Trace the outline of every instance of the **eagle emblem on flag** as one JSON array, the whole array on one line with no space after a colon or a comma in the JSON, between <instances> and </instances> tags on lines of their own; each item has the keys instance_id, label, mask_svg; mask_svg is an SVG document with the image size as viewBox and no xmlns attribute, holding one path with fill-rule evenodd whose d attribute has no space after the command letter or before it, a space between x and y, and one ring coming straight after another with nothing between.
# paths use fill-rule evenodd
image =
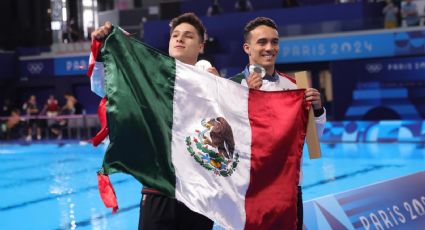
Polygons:
<instances>
[{"instance_id":1,"label":"eagle emblem on flag","mask_svg":"<svg viewBox=\"0 0 425 230\"><path fill-rule=\"evenodd\" d=\"M194 159L202 166L208 170L213 171L216 175L228 177L235 171L239 161L239 155L235 148L235 143L231 127L224 117L218 117L217 118L205 119L207 118L202 119L199 125L199 128L195 129L194 135L186 137L186 142L187 150Z\"/></svg>"}]
</instances>

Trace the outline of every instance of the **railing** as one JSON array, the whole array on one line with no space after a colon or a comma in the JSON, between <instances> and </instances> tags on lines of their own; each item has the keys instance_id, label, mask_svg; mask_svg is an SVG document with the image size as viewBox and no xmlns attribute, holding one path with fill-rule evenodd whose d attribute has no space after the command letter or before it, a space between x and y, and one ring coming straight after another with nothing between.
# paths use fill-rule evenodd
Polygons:
<instances>
[{"instance_id":1,"label":"railing","mask_svg":"<svg viewBox=\"0 0 425 230\"><path fill-rule=\"evenodd\" d=\"M81 140L87 140L93 137L100 128L99 121L97 115L92 114L90 115L82 114L84 115L77 115L39 116L23 116L13 115L9 117L0 117L0 140L17 140L21 139L29 141L32 140L74 139Z\"/></svg>"}]
</instances>

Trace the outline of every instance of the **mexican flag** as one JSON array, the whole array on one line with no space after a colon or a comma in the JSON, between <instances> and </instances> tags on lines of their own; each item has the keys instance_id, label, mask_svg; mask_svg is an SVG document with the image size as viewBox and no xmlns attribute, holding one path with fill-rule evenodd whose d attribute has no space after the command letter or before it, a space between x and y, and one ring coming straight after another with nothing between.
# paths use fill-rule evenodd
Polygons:
<instances>
[{"instance_id":1,"label":"mexican flag","mask_svg":"<svg viewBox=\"0 0 425 230\"><path fill-rule=\"evenodd\" d=\"M226 229L295 229L297 221L296 208L301 155L305 138L308 106L305 102L303 89L290 91L268 92L252 90L228 80L197 69L193 66L185 64L125 35L115 27L105 41L101 51L105 74L106 114L110 142L105 155L101 174L106 175L118 172L124 172L132 175L145 186L159 190L165 195L179 200L192 210L208 217ZM101 184L101 191L110 191L107 185Z\"/></svg>"}]
</instances>

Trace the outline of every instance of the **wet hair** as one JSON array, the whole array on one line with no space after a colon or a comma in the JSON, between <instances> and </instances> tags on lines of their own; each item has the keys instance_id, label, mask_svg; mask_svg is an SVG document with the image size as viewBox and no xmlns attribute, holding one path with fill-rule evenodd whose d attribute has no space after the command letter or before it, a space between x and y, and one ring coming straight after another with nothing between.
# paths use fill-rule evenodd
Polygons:
<instances>
[{"instance_id":1,"label":"wet hair","mask_svg":"<svg viewBox=\"0 0 425 230\"><path fill-rule=\"evenodd\" d=\"M203 24L199 18L198 16L197 16L193 13L185 13L172 19L170 23L170 34L172 33L177 26L183 23L187 23L193 26L196 30L202 43L204 43L206 39L206 30Z\"/></svg>"},{"instance_id":2,"label":"wet hair","mask_svg":"<svg viewBox=\"0 0 425 230\"><path fill-rule=\"evenodd\" d=\"M243 37L244 35L244 41L247 42L250 32L259 26L263 25L266 26L270 27L276 30L277 30L277 26L273 20L269 18L263 17L258 17L248 22L245 27Z\"/></svg>"}]
</instances>

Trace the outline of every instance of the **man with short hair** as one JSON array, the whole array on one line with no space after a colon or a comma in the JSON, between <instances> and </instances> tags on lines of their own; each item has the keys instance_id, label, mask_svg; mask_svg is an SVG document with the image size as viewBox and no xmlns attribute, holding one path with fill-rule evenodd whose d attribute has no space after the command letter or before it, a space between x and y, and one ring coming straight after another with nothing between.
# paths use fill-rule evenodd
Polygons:
<instances>
[{"instance_id":1,"label":"man with short hair","mask_svg":"<svg viewBox=\"0 0 425 230\"><path fill-rule=\"evenodd\" d=\"M213 221L202 215L191 210L182 203L173 198L168 197L164 195L159 191L151 188L144 187L142 191L142 198L140 206L139 229L147 230L152 229L152 230L185 229L198 229L200 230L213 228ZM198 17L192 13L185 13L171 20L170 25L169 55L186 64L195 65L198 60L199 54L203 52L206 33L204 26ZM108 35L112 27L111 23L107 22L101 27L92 33L92 39L103 39ZM219 75L217 71L213 66L205 69L212 74Z\"/></svg>"},{"instance_id":2,"label":"man with short hair","mask_svg":"<svg viewBox=\"0 0 425 230\"><path fill-rule=\"evenodd\" d=\"M272 19L264 17L258 17L248 23L244 29L244 41L243 48L249 59L249 63L243 71L229 79L253 89L268 91L276 91L297 89L296 80L290 76L276 71L275 66L276 59L279 49L279 37L276 24ZM320 92L312 87L305 90L305 100L312 103L314 111L318 134L322 134L326 120L326 111L322 106ZM298 224L297 229L302 229L303 221L303 210L301 186L298 186L298 199L297 203L298 217ZM257 71L252 71L251 64L257 67ZM300 178L299 185L301 185L301 178L302 174L300 172Z\"/></svg>"}]
</instances>

